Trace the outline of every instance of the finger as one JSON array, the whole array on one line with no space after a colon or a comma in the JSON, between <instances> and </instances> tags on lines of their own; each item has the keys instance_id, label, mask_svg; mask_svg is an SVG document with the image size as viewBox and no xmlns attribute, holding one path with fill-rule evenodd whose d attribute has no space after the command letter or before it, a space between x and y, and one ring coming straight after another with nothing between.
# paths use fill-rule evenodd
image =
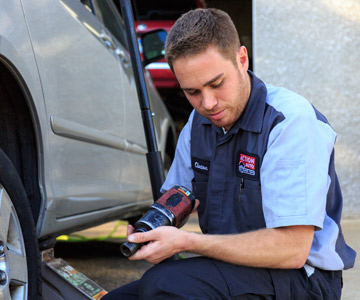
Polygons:
<instances>
[{"instance_id":1,"label":"finger","mask_svg":"<svg viewBox=\"0 0 360 300\"><path fill-rule=\"evenodd\" d=\"M173 227L167 226L162 226L146 232L135 232L128 236L128 240L129 242L138 243L144 243L156 241L165 237L166 240L166 235L169 229L171 230L175 230L177 228Z\"/></svg>"},{"instance_id":2,"label":"finger","mask_svg":"<svg viewBox=\"0 0 360 300\"><path fill-rule=\"evenodd\" d=\"M193 210L192 209L191 214L195 212L200 204L200 201L197 199L195 199L195 204Z\"/></svg>"},{"instance_id":3,"label":"finger","mask_svg":"<svg viewBox=\"0 0 360 300\"><path fill-rule=\"evenodd\" d=\"M130 260L144 260L142 259L146 260L147 255L148 255L146 250L149 245L150 244L145 244L147 245L142 245L142 247L131 256L127 258Z\"/></svg>"},{"instance_id":4,"label":"finger","mask_svg":"<svg viewBox=\"0 0 360 300\"><path fill-rule=\"evenodd\" d=\"M132 261L141 260L145 260L150 263L153 264L157 264L167 258L168 257L164 257L156 251L156 246L151 243L145 245L133 255L127 258Z\"/></svg>"},{"instance_id":5,"label":"finger","mask_svg":"<svg viewBox=\"0 0 360 300\"><path fill-rule=\"evenodd\" d=\"M145 260L151 263L153 263L154 259L155 256L156 258L158 254L156 252L156 245L154 248L153 242L151 242L147 244L142 246L135 254L127 258L130 260Z\"/></svg>"},{"instance_id":6,"label":"finger","mask_svg":"<svg viewBox=\"0 0 360 300\"><path fill-rule=\"evenodd\" d=\"M135 230L135 228L131 225L129 224L127 227L127 237L129 237Z\"/></svg>"},{"instance_id":7,"label":"finger","mask_svg":"<svg viewBox=\"0 0 360 300\"><path fill-rule=\"evenodd\" d=\"M133 233L128 236L128 241L135 243L145 243L150 241L154 239L153 236L152 231L147 231L149 232L143 232Z\"/></svg>"}]
</instances>

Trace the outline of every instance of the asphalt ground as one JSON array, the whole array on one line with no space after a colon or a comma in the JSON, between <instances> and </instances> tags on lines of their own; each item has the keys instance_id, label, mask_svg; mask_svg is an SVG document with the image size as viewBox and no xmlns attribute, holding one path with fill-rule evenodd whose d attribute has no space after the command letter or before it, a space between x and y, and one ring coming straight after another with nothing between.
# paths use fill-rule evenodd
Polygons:
<instances>
[{"instance_id":1,"label":"asphalt ground","mask_svg":"<svg viewBox=\"0 0 360 300\"><path fill-rule=\"evenodd\" d=\"M76 233L71 235L73 242L59 241L55 248L55 256L63 258L67 262L76 269L92 279L106 290L109 291L117 287L131 282L140 278L144 272L152 266L150 263L143 261L130 261L120 253L120 246L123 241L126 234L126 224L123 222L111 222L106 224ZM344 286L342 296L342 300L360 300L360 220L344 220L342 223L343 233L347 242L358 254L354 268L344 272ZM197 224L197 218L194 214L183 228L190 231L199 232L200 230ZM186 257L191 254L182 253Z\"/></svg>"}]
</instances>

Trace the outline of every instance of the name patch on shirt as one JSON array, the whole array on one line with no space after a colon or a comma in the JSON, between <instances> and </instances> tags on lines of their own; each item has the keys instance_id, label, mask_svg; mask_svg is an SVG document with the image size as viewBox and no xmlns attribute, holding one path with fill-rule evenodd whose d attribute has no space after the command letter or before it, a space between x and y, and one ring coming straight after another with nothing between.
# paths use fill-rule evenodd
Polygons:
<instances>
[{"instance_id":1,"label":"name patch on shirt","mask_svg":"<svg viewBox=\"0 0 360 300\"><path fill-rule=\"evenodd\" d=\"M193 157L192 158L192 166L193 170L194 170L201 173L208 175L209 173L210 165L210 161L200 159Z\"/></svg>"},{"instance_id":2,"label":"name patch on shirt","mask_svg":"<svg viewBox=\"0 0 360 300\"><path fill-rule=\"evenodd\" d=\"M259 178L259 156L255 154L248 153L243 151L239 151L237 155L237 165L236 174L241 177L246 178L253 180L258 180Z\"/></svg>"}]
</instances>

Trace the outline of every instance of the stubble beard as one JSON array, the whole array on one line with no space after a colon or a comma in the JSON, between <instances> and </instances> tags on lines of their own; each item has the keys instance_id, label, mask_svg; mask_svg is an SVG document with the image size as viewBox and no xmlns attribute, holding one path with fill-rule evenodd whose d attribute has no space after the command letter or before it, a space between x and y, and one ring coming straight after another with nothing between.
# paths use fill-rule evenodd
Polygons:
<instances>
[{"instance_id":1,"label":"stubble beard","mask_svg":"<svg viewBox=\"0 0 360 300\"><path fill-rule=\"evenodd\" d=\"M247 105L250 96L251 86L251 82L250 78L248 74L244 75L246 76L242 81L240 70L238 73L238 83L237 87L238 87L236 95L237 100L235 103L239 104L234 108L234 112L231 117L229 121L227 121L225 125L219 127L225 128L227 132L241 116L245 109Z\"/></svg>"}]
</instances>

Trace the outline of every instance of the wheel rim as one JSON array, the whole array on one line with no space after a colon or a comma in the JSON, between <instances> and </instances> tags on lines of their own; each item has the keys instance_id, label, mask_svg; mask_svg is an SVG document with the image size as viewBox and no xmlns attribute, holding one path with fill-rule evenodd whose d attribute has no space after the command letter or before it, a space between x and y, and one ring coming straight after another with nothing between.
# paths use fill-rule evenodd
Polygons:
<instances>
[{"instance_id":1,"label":"wheel rim","mask_svg":"<svg viewBox=\"0 0 360 300\"><path fill-rule=\"evenodd\" d=\"M27 299L28 281L26 254L24 240L19 220L13 204L10 197L7 193L3 186L0 185L0 300L23 300Z\"/></svg>"}]
</instances>

